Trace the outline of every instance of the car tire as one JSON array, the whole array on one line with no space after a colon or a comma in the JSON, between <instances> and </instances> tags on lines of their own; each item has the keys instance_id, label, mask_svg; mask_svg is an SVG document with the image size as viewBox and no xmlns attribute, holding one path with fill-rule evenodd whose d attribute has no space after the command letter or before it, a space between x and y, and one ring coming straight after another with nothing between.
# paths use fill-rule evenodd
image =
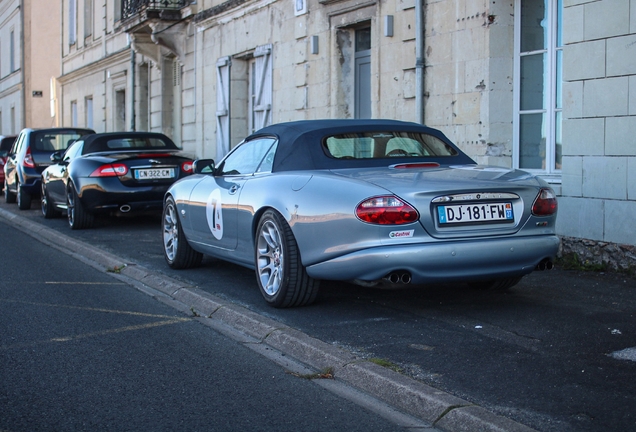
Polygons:
<instances>
[{"instance_id":1,"label":"car tire","mask_svg":"<svg viewBox=\"0 0 636 432\"><path fill-rule=\"evenodd\" d=\"M73 230L77 230L91 228L94 222L94 215L86 211L80 200L78 195L73 185L69 185L67 192L67 213L69 226Z\"/></svg>"},{"instance_id":2,"label":"car tire","mask_svg":"<svg viewBox=\"0 0 636 432\"><path fill-rule=\"evenodd\" d=\"M16 195L10 192L6 179L5 178L4 185L4 192L5 202L8 203L15 203L16 201Z\"/></svg>"},{"instance_id":3,"label":"car tire","mask_svg":"<svg viewBox=\"0 0 636 432\"><path fill-rule=\"evenodd\" d=\"M41 192L41 210L43 215L45 219L49 219L57 217L60 215L60 212L55 209L50 200L49 195L44 183L42 181Z\"/></svg>"},{"instance_id":4,"label":"car tire","mask_svg":"<svg viewBox=\"0 0 636 432\"><path fill-rule=\"evenodd\" d=\"M20 210L28 210L31 208L32 198L28 192L24 191L20 183L18 181L17 186L17 205Z\"/></svg>"},{"instance_id":5,"label":"car tire","mask_svg":"<svg viewBox=\"0 0 636 432\"><path fill-rule=\"evenodd\" d=\"M185 269L199 266L203 258L203 254L192 249L183 232L179 218L176 205L173 198L169 196L165 202L162 217L162 226L164 253L165 260L170 267L174 269Z\"/></svg>"},{"instance_id":6,"label":"car tire","mask_svg":"<svg viewBox=\"0 0 636 432\"><path fill-rule=\"evenodd\" d=\"M317 297L320 281L314 279L307 275L305 267L302 265L297 243L289 226L280 214L272 210L267 210L260 219L257 229L255 244L255 265L257 282L262 295L269 305L280 308L310 305Z\"/></svg>"},{"instance_id":7,"label":"car tire","mask_svg":"<svg viewBox=\"0 0 636 432\"><path fill-rule=\"evenodd\" d=\"M521 277L514 277L510 278L505 278L490 280L472 282L468 284L471 288L478 290L501 291L505 291L514 286L523 278Z\"/></svg>"}]
</instances>

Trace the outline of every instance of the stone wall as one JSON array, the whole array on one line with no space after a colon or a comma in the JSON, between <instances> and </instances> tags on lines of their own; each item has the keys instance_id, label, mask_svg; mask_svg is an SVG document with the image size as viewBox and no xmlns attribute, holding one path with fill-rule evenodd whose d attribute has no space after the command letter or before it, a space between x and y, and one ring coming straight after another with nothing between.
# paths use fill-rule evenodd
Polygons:
<instances>
[{"instance_id":1,"label":"stone wall","mask_svg":"<svg viewBox=\"0 0 636 432\"><path fill-rule=\"evenodd\" d=\"M611 243L586 239L569 237L562 237L559 253L559 258L566 262L571 263L575 258L578 266L582 268L591 268L623 272L636 275L636 246L631 245Z\"/></svg>"}]
</instances>

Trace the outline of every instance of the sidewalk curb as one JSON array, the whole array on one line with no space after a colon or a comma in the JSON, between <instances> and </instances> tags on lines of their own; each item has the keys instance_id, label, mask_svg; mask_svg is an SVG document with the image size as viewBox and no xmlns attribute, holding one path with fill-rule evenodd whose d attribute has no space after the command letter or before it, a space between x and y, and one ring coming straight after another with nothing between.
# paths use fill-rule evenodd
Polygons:
<instances>
[{"instance_id":1,"label":"sidewalk curb","mask_svg":"<svg viewBox=\"0 0 636 432\"><path fill-rule=\"evenodd\" d=\"M434 427L451 432L533 432L531 428L504 417L496 415L476 405L368 361L361 359L346 351L326 343L267 317L260 315L234 303L219 298L196 287L154 272L134 263L128 263L120 257L57 232L6 210L0 208L0 216L30 236L105 272L116 272L160 292L189 307L192 312L230 327L284 354L318 370L333 368L333 373L336 378L361 390L410 415L431 423Z\"/></svg>"}]
</instances>

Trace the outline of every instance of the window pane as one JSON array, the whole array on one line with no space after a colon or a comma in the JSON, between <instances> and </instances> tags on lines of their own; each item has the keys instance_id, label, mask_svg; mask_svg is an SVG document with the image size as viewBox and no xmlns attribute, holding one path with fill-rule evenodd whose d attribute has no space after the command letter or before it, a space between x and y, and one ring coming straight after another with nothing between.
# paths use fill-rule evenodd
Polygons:
<instances>
[{"instance_id":1,"label":"window pane","mask_svg":"<svg viewBox=\"0 0 636 432\"><path fill-rule=\"evenodd\" d=\"M367 50L371 49L371 28L364 28L355 31L355 51L358 52Z\"/></svg>"},{"instance_id":2,"label":"window pane","mask_svg":"<svg viewBox=\"0 0 636 432\"><path fill-rule=\"evenodd\" d=\"M556 38L557 42L557 47L561 47L563 46L562 37L562 25L563 7L562 0L557 0L557 26L556 31L557 33Z\"/></svg>"},{"instance_id":3,"label":"window pane","mask_svg":"<svg viewBox=\"0 0 636 432\"><path fill-rule=\"evenodd\" d=\"M221 169L223 175L248 175L257 172L257 169L276 140L270 138L254 139L239 146L223 160Z\"/></svg>"},{"instance_id":4,"label":"window pane","mask_svg":"<svg viewBox=\"0 0 636 432\"><path fill-rule=\"evenodd\" d=\"M545 58L545 54L535 54L521 57L520 92L520 110L531 110L544 109L544 95L545 85L544 81L545 77L544 72Z\"/></svg>"},{"instance_id":5,"label":"window pane","mask_svg":"<svg viewBox=\"0 0 636 432\"><path fill-rule=\"evenodd\" d=\"M562 169L562 115L561 111L557 111L555 115L555 169Z\"/></svg>"},{"instance_id":6,"label":"window pane","mask_svg":"<svg viewBox=\"0 0 636 432\"><path fill-rule=\"evenodd\" d=\"M522 0L521 5L521 52L526 52L547 49L547 4L550 0L539 1L535 0Z\"/></svg>"},{"instance_id":7,"label":"window pane","mask_svg":"<svg viewBox=\"0 0 636 432\"><path fill-rule=\"evenodd\" d=\"M546 146L544 122L544 114L522 114L520 117L519 145L520 149L520 155L519 166L523 169L545 169L545 150Z\"/></svg>"},{"instance_id":8,"label":"window pane","mask_svg":"<svg viewBox=\"0 0 636 432\"><path fill-rule=\"evenodd\" d=\"M556 87L556 93L555 98L556 96L555 104L557 109L562 109L562 83L563 55L562 50L559 49L556 53L556 83L555 81Z\"/></svg>"}]
</instances>

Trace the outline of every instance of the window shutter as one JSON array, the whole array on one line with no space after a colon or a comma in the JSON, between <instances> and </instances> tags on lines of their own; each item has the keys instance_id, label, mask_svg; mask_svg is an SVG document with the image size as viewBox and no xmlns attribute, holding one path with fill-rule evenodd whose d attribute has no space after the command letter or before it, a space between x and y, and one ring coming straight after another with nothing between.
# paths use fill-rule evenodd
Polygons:
<instances>
[{"instance_id":1,"label":"window shutter","mask_svg":"<svg viewBox=\"0 0 636 432\"><path fill-rule=\"evenodd\" d=\"M255 122L254 126L255 130L265 127L271 123L272 93L272 61L271 57L272 45L268 44L256 48L254 55L256 63L256 86L255 90L254 115Z\"/></svg>"},{"instance_id":2,"label":"window shutter","mask_svg":"<svg viewBox=\"0 0 636 432\"><path fill-rule=\"evenodd\" d=\"M217 162L230 151L230 104L230 70L231 62L229 57L223 57L218 59L216 64L217 76L217 88L216 92L217 98L217 109L216 113L217 123L217 137L216 135L217 149L216 156Z\"/></svg>"}]
</instances>

